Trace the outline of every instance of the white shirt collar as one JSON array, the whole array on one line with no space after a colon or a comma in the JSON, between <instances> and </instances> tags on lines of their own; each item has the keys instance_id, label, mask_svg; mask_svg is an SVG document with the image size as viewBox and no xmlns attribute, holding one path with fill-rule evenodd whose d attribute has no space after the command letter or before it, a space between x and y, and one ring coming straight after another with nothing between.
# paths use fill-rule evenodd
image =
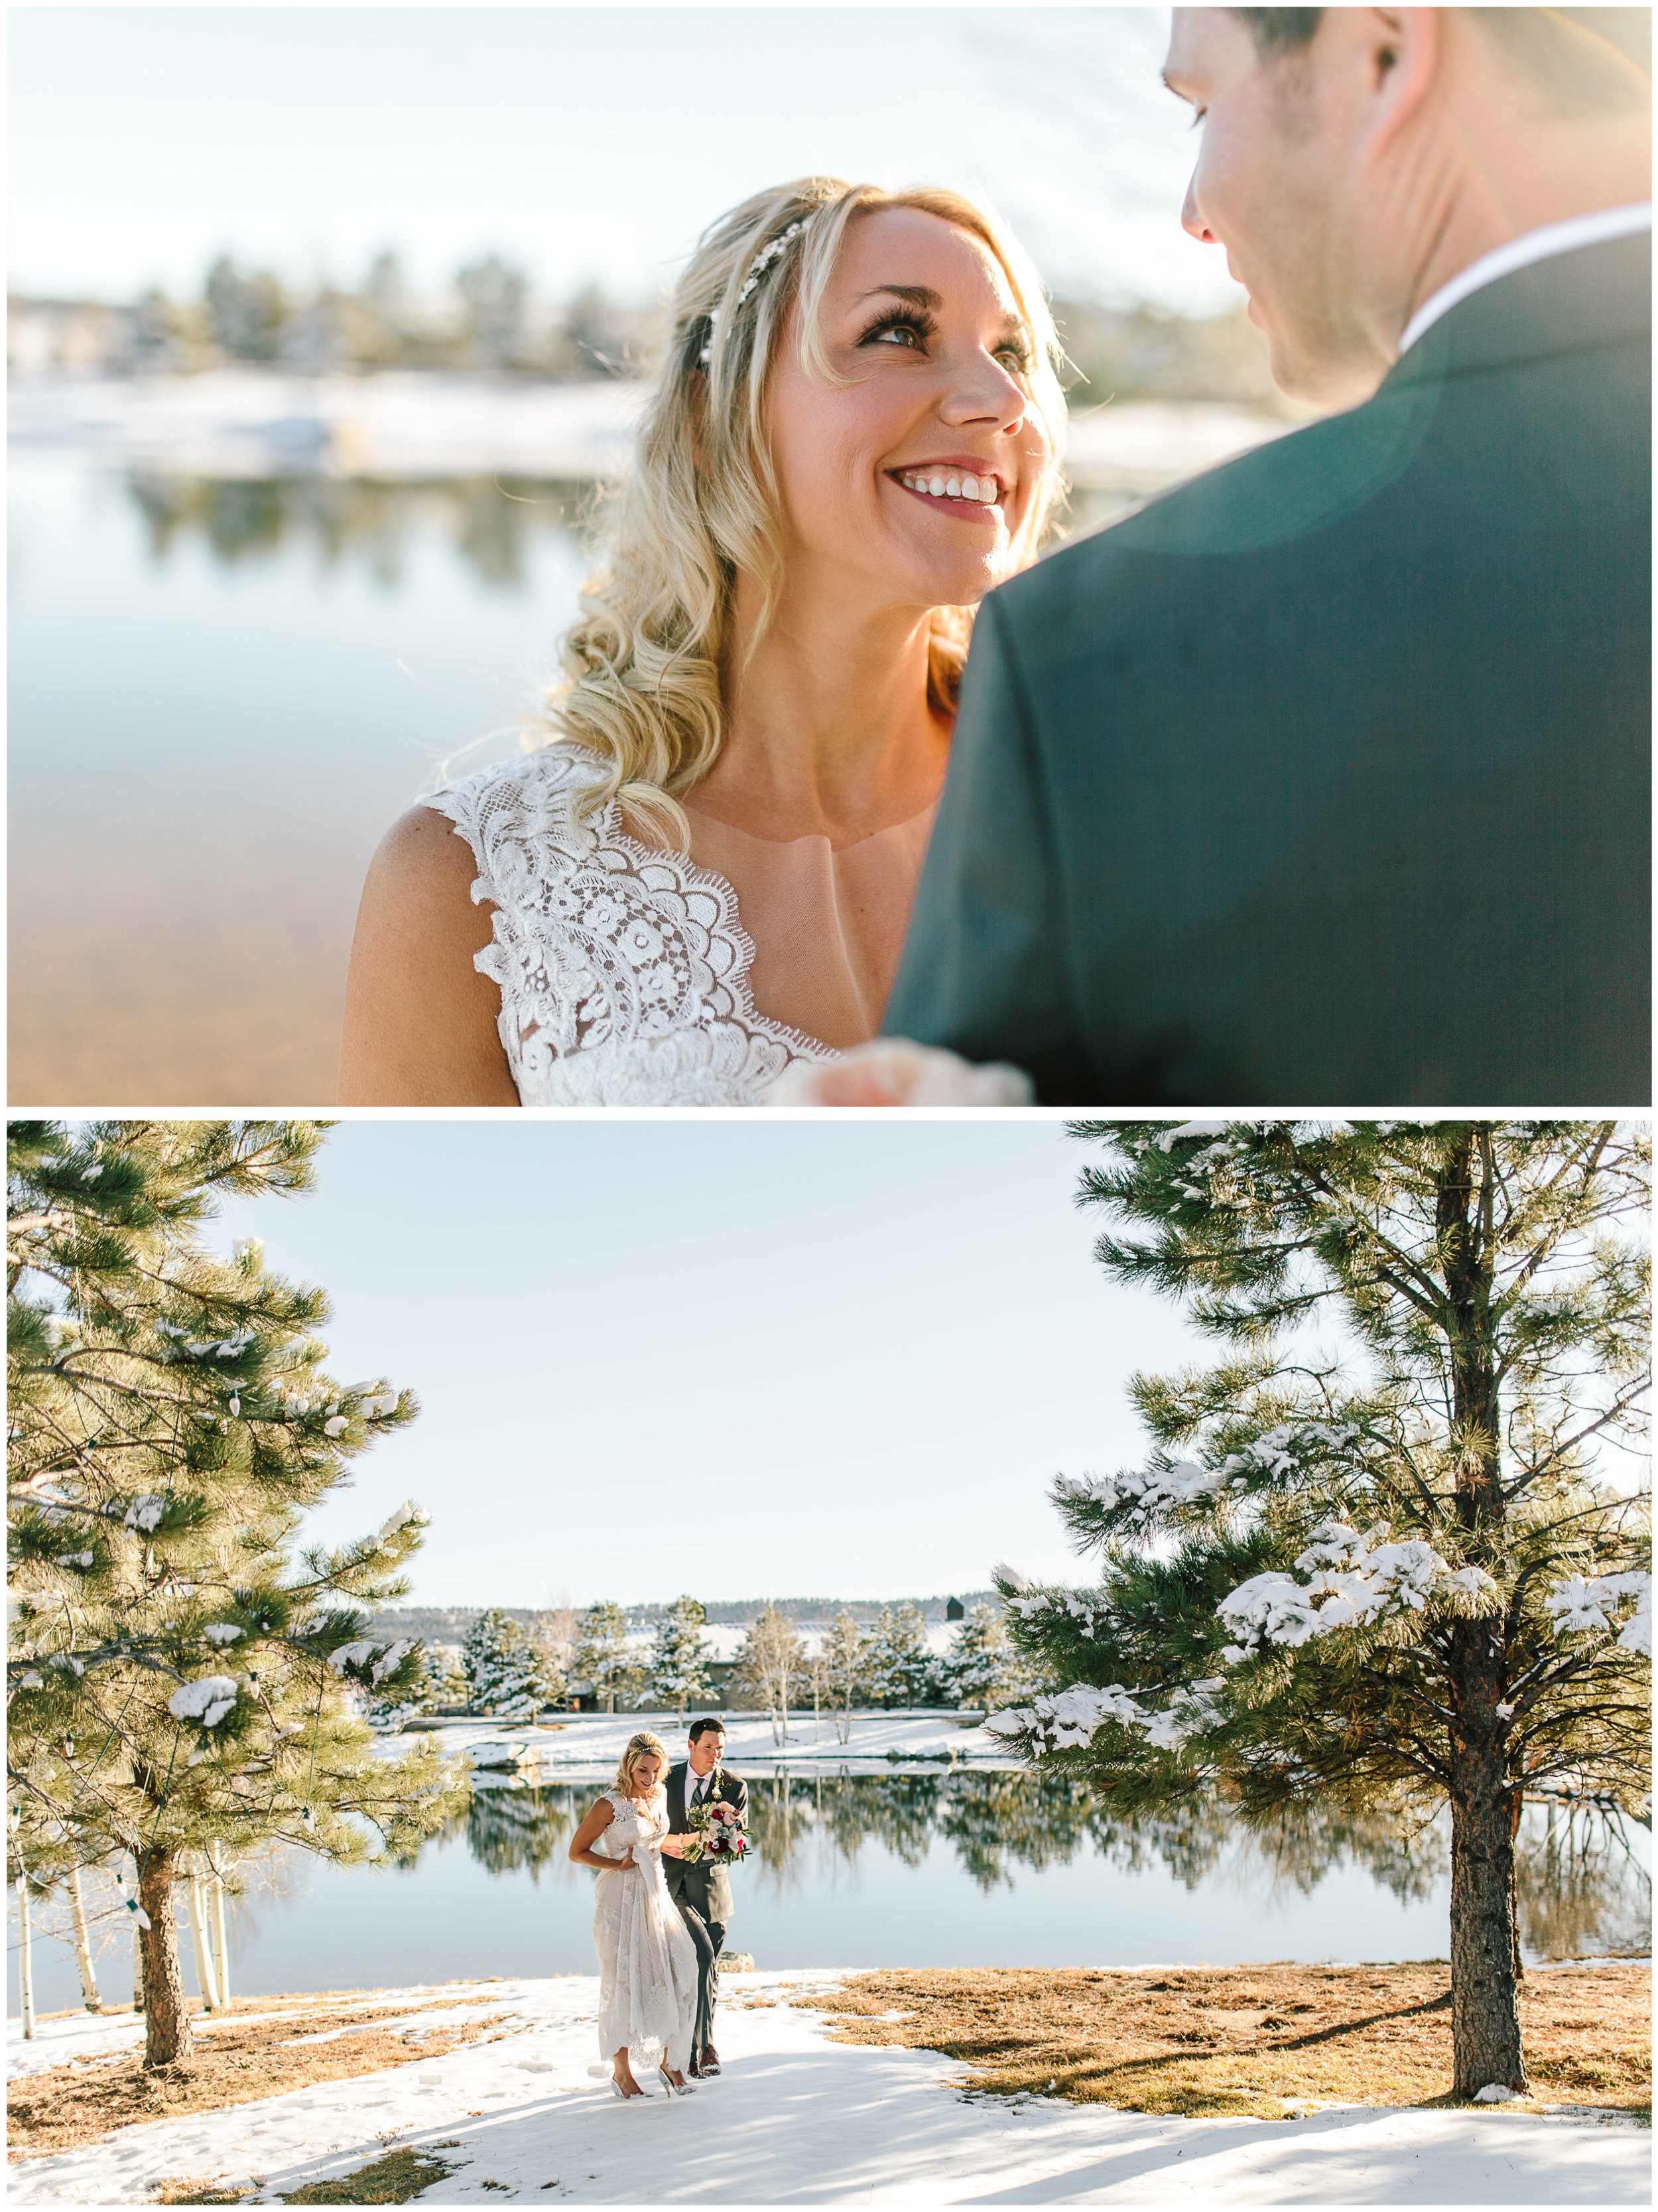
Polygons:
<instances>
[{"instance_id":1,"label":"white shirt collar","mask_svg":"<svg viewBox=\"0 0 1658 2212\"><path fill-rule=\"evenodd\" d=\"M1401 333L1398 350L1401 358L1432 325L1473 293L1523 267L1572 250L1652 228L1652 207L1649 202L1605 210L1544 226L1514 239L1473 261L1434 293L1415 312Z\"/></svg>"}]
</instances>

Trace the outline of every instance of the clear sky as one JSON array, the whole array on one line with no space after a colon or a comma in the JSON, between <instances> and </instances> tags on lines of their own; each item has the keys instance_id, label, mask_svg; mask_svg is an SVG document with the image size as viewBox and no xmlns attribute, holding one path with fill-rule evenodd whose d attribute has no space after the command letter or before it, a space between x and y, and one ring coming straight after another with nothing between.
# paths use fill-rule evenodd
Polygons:
<instances>
[{"instance_id":1,"label":"clear sky","mask_svg":"<svg viewBox=\"0 0 1658 2212\"><path fill-rule=\"evenodd\" d=\"M1086 1151L1054 1122L786 1122L714 1121L349 1121L326 1138L313 1194L228 1207L208 1237L222 1252L234 1235L261 1234L268 1264L330 1291L331 1371L341 1382L383 1374L421 1396L422 1419L369 1451L316 1526L332 1540L362 1534L410 1495L433 1515L414 1577L421 1602L534 1606L552 1602L812 1595L883 1598L982 1587L1004 1557L1033 1575L1093 1579L1068 1551L1046 1492L1054 1473L1113 1470L1144 1454L1123 1385L1134 1369L1172 1370L1204 1353L1172 1306L1110 1285L1090 1256L1098 1223L1072 1203Z\"/></svg>"},{"instance_id":2,"label":"clear sky","mask_svg":"<svg viewBox=\"0 0 1658 2212\"><path fill-rule=\"evenodd\" d=\"M1186 238L1177 218L1193 150L1187 111L1158 83L1169 10L998 7L82 7L71 4L9 9L10 284L21 292L127 298L149 282L193 294L212 255L225 250L295 279L355 283L380 246L397 247L418 286L437 287L466 258L493 247L518 260L553 297L592 277L623 299L652 296L707 222L756 188L817 169L883 182L946 180L987 198L1013 224L1054 288L1206 313L1241 299L1219 254Z\"/></svg>"}]
</instances>

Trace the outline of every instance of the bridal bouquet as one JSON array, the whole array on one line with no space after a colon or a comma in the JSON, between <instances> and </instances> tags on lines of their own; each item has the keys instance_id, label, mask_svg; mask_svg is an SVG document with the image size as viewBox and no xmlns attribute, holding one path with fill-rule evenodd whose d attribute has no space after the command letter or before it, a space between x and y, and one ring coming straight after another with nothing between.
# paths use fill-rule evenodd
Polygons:
<instances>
[{"instance_id":1,"label":"bridal bouquet","mask_svg":"<svg viewBox=\"0 0 1658 2212\"><path fill-rule=\"evenodd\" d=\"M688 1818L689 1833L682 1856L682 1863L692 1864L705 1861L727 1863L740 1861L749 1849L747 1832L735 1807L721 1800L701 1803L693 1808Z\"/></svg>"}]
</instances>

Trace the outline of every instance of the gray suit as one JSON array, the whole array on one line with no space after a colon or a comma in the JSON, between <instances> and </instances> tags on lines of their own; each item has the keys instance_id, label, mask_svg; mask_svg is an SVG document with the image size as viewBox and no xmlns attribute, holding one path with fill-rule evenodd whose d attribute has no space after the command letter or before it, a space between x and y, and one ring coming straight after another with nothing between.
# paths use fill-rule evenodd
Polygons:
<instances>
[{"instance_id":1,"label":"gray suit","mask_svg":"<svg viewBox=\"0 0 1658 2212\"><path fill-rule=\"evenodd\" d=\"M694 2058L713 2040L712 2022L718 1994L718 1960L733 1912L729 1871L724 1863L702 1862L687 1865L677 1858L665 1856L663 1863L669 1894L679 1910L697 1950L699 1971L698 2005L692 2040ZM670 1834L688 1833L687 1806L689 1762L683 1760L669 1768L665 1787ZM730 1803L744 1821L747 1814L747 1784L721 1765L711 1773L704 1798Z\"/></svg>"},{"instance_id":2,"label":"gray suit","mask_svg":"<svg viewBox=\"0 0 1658 2212\"><path fill-rule=\"evenodd\" d=\"M1103 1109L1133 1105L1640 1107L1649 1091L1650 239L1641 234L1576 249L1507 275L1452 307L1394 367L1370 403L1266 445L1050 558L990 595L966 667L950 768L884 1030L1030 1071L1043 1103Z\"/></svg>"}]
</instances>

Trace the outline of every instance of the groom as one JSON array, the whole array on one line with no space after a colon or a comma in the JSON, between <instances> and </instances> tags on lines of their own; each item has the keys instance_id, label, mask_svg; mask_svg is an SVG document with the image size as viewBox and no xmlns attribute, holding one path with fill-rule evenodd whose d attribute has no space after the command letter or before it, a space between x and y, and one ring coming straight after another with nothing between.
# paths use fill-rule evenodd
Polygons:
<instances>
[{"instance_id":1,"label":"groom","mask_svg":"<svg viewBox=\"0 0 1658 2212\"><path fill-rule=\"evenodd\" d=\"M664 1869L669 1893L691 1935L698 1954L698 1996L689 2071L695 2075L718 2075L721 2065L712 2036L712 2023L718 1992L718 1961L733 1911L728 1869L718 1861L688 1863L665 1851ZM747 1821L746 1783L721 1765L726 1735L718 1718L703 1717L694 1722L689 1731L688 1759L670 1767L665 1785L670 1836L689 1832L689 1814L699 1805L721 1800L735 1808L740 1821Z\"/></svg>"},{"instance_id":2,"label":"groom","mask_svg":"<svg viewBox=\"0 0 1658 2212\"><path fill-rule=\"evenodd\" d=\"M884 1031L1030 1071L1045 1104L1639 1105L1649 1098L1650 53L1647 9L1177 9L1164 76L1205 134L1182 216L1189 234L1226 252L1284 388L1338 412L1187 484L1003 586L978 616L945 789Z\"/></svg>"}]
</instances>

